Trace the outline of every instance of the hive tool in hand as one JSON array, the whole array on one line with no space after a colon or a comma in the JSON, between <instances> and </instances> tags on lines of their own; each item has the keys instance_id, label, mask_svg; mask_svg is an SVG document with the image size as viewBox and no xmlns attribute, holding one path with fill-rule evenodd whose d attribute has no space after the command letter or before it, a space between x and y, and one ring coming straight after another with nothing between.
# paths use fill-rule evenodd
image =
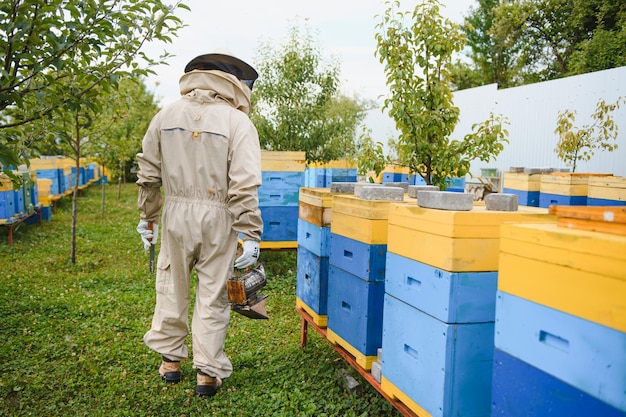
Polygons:
<instances>
[{"instance_id":1,"label":"hive tool in hand","mask_svg":"<svg viewBox=\"0 0 626 417\"><path fill-rule=\"evenodd\" d=\"M227 281L227 287L228 297L231 304L231 310L252 319L268 319L266 308L266 300L268 296L259 294L258 293L267 283L264 265L260 264L259 265L239 276L236 274Z\"/></svg>"}]
</instances>

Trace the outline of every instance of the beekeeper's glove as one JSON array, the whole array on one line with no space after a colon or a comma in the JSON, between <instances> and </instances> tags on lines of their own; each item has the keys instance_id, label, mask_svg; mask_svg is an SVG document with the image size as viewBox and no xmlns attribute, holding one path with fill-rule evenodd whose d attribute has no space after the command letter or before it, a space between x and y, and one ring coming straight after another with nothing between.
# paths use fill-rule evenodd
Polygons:
<instances>
[{"instance_id":1,"label":"beekeeper's glove","mask_svg":"<svg viewBox=\"0 0 626 417\"><path fill-rule=\"evenodd\" d=\"M241 256L236 259L234 264L235 268L239 269L243 269L253 265L257 262L260 255L259 241L247 240L243 242L243 252Z\"/></svg>"},{"instance_id":2,"label":"beekeeper's glove","mask_svg":"<svg viewBox=\"0 0 626 417\"><path fill-rule=\"evenodd\" d=\"M149 249L151 244L156 245L158 237L158 224L153 223L153 230L149 230L148 227L149 222L145 220L140 220L136 230L141 236L142 242L143 240L145 250Z\"/></svg>"}]
</instances>

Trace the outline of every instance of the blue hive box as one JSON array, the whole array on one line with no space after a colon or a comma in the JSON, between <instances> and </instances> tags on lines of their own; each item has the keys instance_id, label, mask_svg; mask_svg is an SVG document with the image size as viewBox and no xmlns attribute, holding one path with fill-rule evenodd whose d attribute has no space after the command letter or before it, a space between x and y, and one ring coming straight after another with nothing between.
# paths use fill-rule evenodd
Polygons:
<instances>
[{"instance_id":1,"label":"blue hive box","mask_svg":"<svg viewBox=\"0 0 626 417\"><path fill-rule=\"evenodd\" d=\"M328 257L330 253L330 227L326 227L318 226L300 218L298 220L298 225L297 236L298 246L305 248L317 256L324 257Z\"/></svg>"},{"instance_id":2,"label":"blue hive box","mask_svg":"<svg viewBox=\"0 0 626 417\"><path fill-rule=\"evenodd\" d=\"M14 193L11 189L11 191L0 191L0 219L8 219L14 216L16 212L15 211L15 202Z\"/></svg>"},{"instance_id":3,"label":"blue hive box","mask_svg":"<svg viewBox=\"0 0 626 417\"><path fill-rule=\"evenodd\" d=\"M314 167L310 167L305 169L304 178L304 187L317 188L322 188L327 187L326 172L327 168Z\"/></svg>"},{"instance_id":4,"label":"blue hive box","mask_svg":"<svg viewBox=\"0 0 626 417\"><path fill-rule=\"evenodd\" d=\"M358 365L365 369L371 369L371 365L377 358L377 350L381 347L383 312L384 282L378 281L366 281L353 274L333 265L329 265L328 289L328 325L327 338L332 343L341 345L354 356Z\"/></svg>"},{"instance_id":5,"label":"blue hive box","mask_svg":"<svg viewBox=\"0 0 626 417\"><path fill-rule=\"evenodd\" d=\"M494 363L492 385L492 417L540 417L551 416L584 417L596 416L609 417L624 417L625 413L603 402L524 362L496 348L494 354Z\"/></svg>"},{"instance_id":6,"label":"blue hive box","mask_svg":"<svg viewBox=\"0 0 626 417\"><path fill-rule=\"evenodd\" d=\"M325 327L327 323L328 285L329 263L328 257L321 257L304 248L299 246L297 251L297 275L296 292L297 298L305 304L305 310L309 310L318 325Z\"/></svg>"},{"instance_id":7,"label":"blue hive box","mask_svg":"<svg viewBox=\"0 0 626 417\"><path fill-rule=\"evenodd\" d=\"M23 213L25 212L25 208L24 193L22 189L18 189L20 190L15 190L11 193L13 193L14 203L15 212L16 214Z\"/></svg>"},{"instance_id":8,"label":"blue hive box","mask_svg":"<svg viewBox=\"0 0 626 417\"><path fill-rule=\"evenodd\" d=\"M496 305L496 324L495 347L592 396L622 411L626 410L626 334L619 331L498 290Z\"/></svg>"},{"instance_id":9,"label":"blue hive box","mask_svg":"<svg viewBox=\"0 0 626 417\"><path fill-rule=\"evenodd\" d=\"M265 241L297 241L298 205L295 206L282 207L278 206L264 206L260 207L262 217L264 226L264 230L260 240Z\"/></svg>"},{"instance_id":10,"label":"blue hive box","mask_svg":"<svg viewBox=\"0 0 626 417\"><path fill-rule=\"evenodd\" d=\"M382 350L382 374L381 387L384 392L393 393L397 388L409 399L407 406L421 416L420 408L433 417L462 416L489 416L493 352L494 323L447 324L405 303L386 293L384 304L384 312Z\"/></svg>"},{"instance_id":11,"label":"blue hive box","mask_svg":"<svg viewBox=\"0 0 626 417\"><path fill-rule=\"evenodd\" d=\"M503 188L503 193L514 194L518 196L518 203L519 205L535 207L539 207L540 193L539 191L526 191L507 188Z\"/></svg>"},{"instance_id":12,"label":"blue hive box","mask_svg":"<svg viewBox=\"0 0 626 417\"><path fill-rule=\"evenodd\" d=\"M569 206L582 205L587 205L587 196L574 196L554 194L545 193L541 192L539 199L539 207L546 208L552 205L565 205Z\"/></svg>"},{"instance_id":13,"label":"blue hive box","mask_svg":"<svg viewBox=\"0 0 626 417\"><path fill-rule=\"evenodd\" d=\"M439 269L412 259L388 252L387 257L385 279L385 288L387 293L404 302L425 312L446 323L494 322L495 318L495 305L497 286L497 272L451 272Z\"/></svg>"},{"instance_id":14,"label":"blue hive box","mask_svg":"<svg viewBox=\"0 0 626 417\"><path fill-rule=\"evenodd\" d=\"M369 244L331 232L330 239L330 263L366 281L384 281L385 277L385 266L387 249L387 245L379 244Z\"/></svg>"}]
</instances>

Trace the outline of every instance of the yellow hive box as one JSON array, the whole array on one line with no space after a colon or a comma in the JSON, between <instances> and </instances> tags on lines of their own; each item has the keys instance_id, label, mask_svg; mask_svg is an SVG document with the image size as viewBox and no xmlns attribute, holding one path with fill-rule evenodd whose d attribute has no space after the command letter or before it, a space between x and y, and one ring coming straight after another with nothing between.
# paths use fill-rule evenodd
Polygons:
<instances>
[{"instance_id":1,"label":"yellow hive box","mask_svg":"<svg viewBox=\"0 0 626 417\"><path fill-rule=\"evenodd\" d=\"M626 236L559 227L553 224L516 224L502 226L498 285L498 289L511 294L626 333Z\"/></svg>"},{"instance_id":2,"label":"yellow hive box","mask_svg":"<svg viewBox=\"0 0 626 417\"><path fill-rule=\"evenodd\" d=\"M541 175L541 179L540 192L547 194L555 194L569 196L587 196L588 192L588 185L590 177L601 177L610 176L610 174L575 173L574 173L553 173Z\"/></svg>"},{"instance_id":3,"label":"yellow hive box","mask_svg":"<svg viewBox=\"0 0 626 417\"><path fill-rule=\"evenodd\" d=\"M504 172L503 188L507 188L522 191L527 191L531 192L540 191L541 179L541 174L528 174L524 173Z\"/></svg>"},{"instance_id":4,"label":"yellow hive box","mask_svg":"<svg viewBox=\"0 0 626 417\"><path fill-rule=\"evenodd\" d=\"M387 165L383 171L385 172L397 174L409 174L409 167L402 166L398 165Z\"/></svg>"},{"instance_id":5,"label":"yellow hive box","mask_svg":"<svg viewBox=\"0 0 626 417\"><path fill-rule=\"evenodd\" d=\"M40 196L43 195L49 195L52 183L52 179L40 178L41 179L37 179L37 183L38 193Z\"/></svg>"},{"instance_id":6,"label":"yellow hive box","mask_svg":"<svg viewBox=\"0 0 626 417\"><path fill-rule=\"evenodd\" d=\"M357 166L356 162L352 161L344 160L332 160L334 161L329 161L325 166L325 167L334 169L339 168L349 169L350 168L357 168Z\"/></svg>"},{"instance_id":7,"label":"yellow hive box","mask_svg":"<svg viewBox=\"0 0 626 417\"><path fill-rule=\"evenodd\" d=\"M29 160L30 170L39 170L54 169L58 168L58 158L46 158L42 159L37 158Z\"/></svg>"},{"instance_id":8,"label":"yellow hive box","mask_svg":"<svg viewBox=\"0 0 626 417\"><path fill-rule=\"evenodd\" d=\"M626 201L626 177L609 176L605 177L593 177L589 178L588 189L588 197L591 198L613 200L622 201Z\"/></svg>"},{"instance_id":9,"label":"yellow hive box","mask_svg":"<svg viewBox=\"0 0 626 417\"><path fill-rule=\"evenodd\" d=\"M261 151L261 163L263 171L279 171L302 172L306 169L306 153L298 151Z\"/></svg>"},{"instance_id":10,"label":"yellow hive box","mask_svg":"<svg viewBox=\"0 0 626 417\"><path fill-rule=\"evenodd\" d=\"M391 206L389 212L388 251L450 272L469 272L496 271L498 267L500 228L502 224L509 222L556 222L555 216L549 215L547 209L541 208L520 206L518 211L509 212L501 211L488 211L485 206L475 205L471 211L454 211L430 209L406 204Z\"/></svg>"},{"instance_id":11,"label":"yellow hive box","mask_svg":"<svg viewBox=\"0 0 626 417\"><path fill-rule=\"evenodd\" d=\"M332 202L332 194L328 188L300 188L299 195L299 218L321 227L329 227L331 224Z\"/></svg>"},{"instance_id":12,"label":"yellow hive box","mask_svg":"<svg viewBox=\"0 0 626 417\"><path fill-rule=\"evenodd\" d=\"M4 177L0 178L0 191L12 191L13 189L13 184L9 178L7 177Z\"/></svg>"},{"instance_id":13,"label":"yellow hive box","mask_svg":"<svg viewBox=\"0 0 626 417\"><path fill-rule=\"evenodd\" d=\"M400 202L393 201L365 200L349 195L335 195L332 200L332 214L331 233L338 234L368 244L387 244L389 207Z\"/></svg>"}]
</instances>

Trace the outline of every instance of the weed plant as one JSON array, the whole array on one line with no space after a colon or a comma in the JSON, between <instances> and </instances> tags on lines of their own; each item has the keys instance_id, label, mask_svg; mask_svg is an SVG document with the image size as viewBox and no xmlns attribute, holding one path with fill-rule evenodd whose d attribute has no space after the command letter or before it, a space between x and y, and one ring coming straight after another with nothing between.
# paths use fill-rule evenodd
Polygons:
<instances>
[{"instance_id":1,"label":"weed plant","mask_svg":"<svg viewBox=\"0 0 626 417\"><path fill-rule=\"evenodd\" d=\"M233 362L234 372L214 398L194 397L195 373L189 360L183 362L183 381L176 385L165 385L157 375L160 357L142 343L143 334L149 329L154 305L154 275L149 274L149 258L135 229L139 216L136 206L136 185L126 183L118 200L116 185L105 185L105 216L101 212L101 186L92 184L78 199L77 263L71 264L71 201L69 196L59 201L52 219L41 224L21 225L14 233L13 243L10 247L5 229L0 230L0 416L300 416L400 416L398 412L333 350L330 344L310 328L306 347L299 348L300 316L295 312L296 252L262 252L261 257L268 274L268 283L262 292L269 295L267 308L270 320L251 320L233 313L225 349ZM361 390L349 390L345 384L346 375L353 376L360 384Z\"/></svg>"}]
</instances>

